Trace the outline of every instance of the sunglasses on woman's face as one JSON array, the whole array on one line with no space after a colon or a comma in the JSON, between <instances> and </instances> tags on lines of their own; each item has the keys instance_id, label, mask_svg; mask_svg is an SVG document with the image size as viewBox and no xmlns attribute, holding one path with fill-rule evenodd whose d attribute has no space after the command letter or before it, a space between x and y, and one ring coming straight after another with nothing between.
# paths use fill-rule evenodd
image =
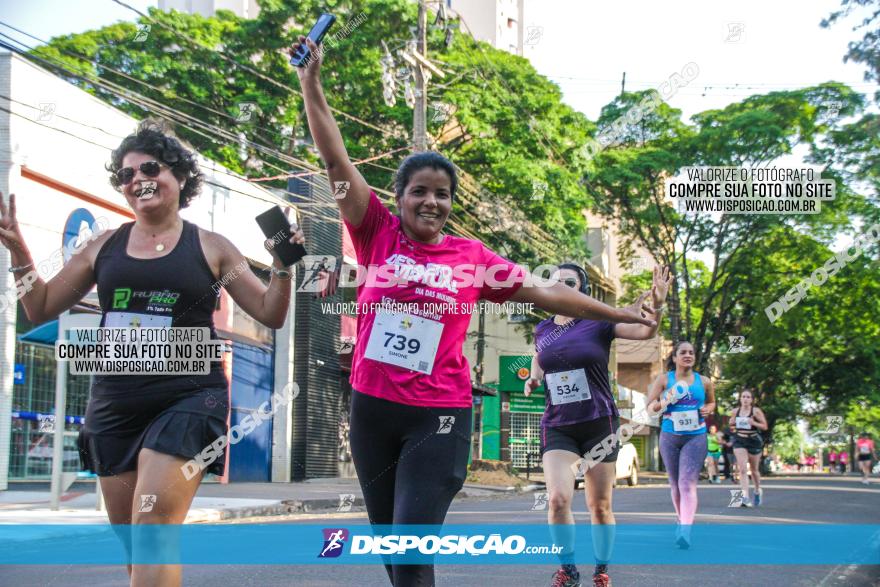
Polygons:
<instances>
[{"instance_id":1,"label":"sunglasses on woman's face","mask_svg":"<svg viewBox=\"0 0 880 587\"><path fill-rule=\"evenodd\" d=\"M146 176L150 178L154 178L160 175L162 164L156 161L147 161L139 165L139 170ZM135 173L135 169L132 167L125 167L120 169L116 172L117 182L122 186L130 184L133 180Z\"/></svg>"},{"instance_id":2,"label":"sunglasses on woman's face","mask_svg":"<svg viewBox=\"0 0 880 587\"><path fill-rule=\"evenodd\" d=\"M579 285L577 279L573 278L568 278L561 281L567 286L571 288L577 289Z\"/></svg>"}]
</instances>

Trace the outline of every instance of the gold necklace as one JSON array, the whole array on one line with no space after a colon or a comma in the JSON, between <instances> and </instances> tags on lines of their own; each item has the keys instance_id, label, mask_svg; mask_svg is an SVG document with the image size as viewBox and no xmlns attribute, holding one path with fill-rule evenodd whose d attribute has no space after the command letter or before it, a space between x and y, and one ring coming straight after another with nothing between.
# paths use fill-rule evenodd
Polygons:
<instances>
[{"instance_id":1,"label":"gold necklace","mask_svg":"<svg viewBox=\"0 0 880 587\"><path fill-rule=\"evenodd\" d=\"M165 250L166 247L165 244L160 242L155 245L155 249L157 252L161 252ZM157 235L153 234L151 235L153 239L156 239L156 236Z\"/></svg>"}]
</instances>

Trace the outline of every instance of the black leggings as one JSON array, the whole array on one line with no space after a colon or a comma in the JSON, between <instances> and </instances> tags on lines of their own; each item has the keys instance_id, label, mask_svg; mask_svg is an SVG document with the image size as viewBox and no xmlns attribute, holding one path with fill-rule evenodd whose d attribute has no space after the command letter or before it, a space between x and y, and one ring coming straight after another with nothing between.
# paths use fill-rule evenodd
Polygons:
<instances>
[{"instance_id":1,"label":"black leggings","mask_svg":"<svg viewBox=\"0 0 880 587\"><path fill-rule=\"evenodd\" d=\"M464 484L469 456L472 408L435 408L411 406L381 399L352 390L350 433L352 455L371 525L408 524L442 525L452 500ZM434 583L434 565L386 565L386 569L394 587L432 587Z\"/></svg>"}]
</instances>

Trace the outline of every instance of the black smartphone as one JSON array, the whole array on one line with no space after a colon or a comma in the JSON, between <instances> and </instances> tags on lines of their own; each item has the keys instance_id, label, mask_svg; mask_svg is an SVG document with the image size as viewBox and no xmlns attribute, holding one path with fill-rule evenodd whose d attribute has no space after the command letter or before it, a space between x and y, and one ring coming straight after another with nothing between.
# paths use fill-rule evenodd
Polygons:
<instances>
[{"instance_id":1,"label":"black smartphone","mask_svg":"<svg viewBox=\"0 0 880 587\"><path fill-rule=\"evenodd\" d=\"M272 243L270 253L285 266L294 265L308 253L303 245L291 243L290 223L280 207L276 206L256 216L256 221L264 234Z\"/></svg>"},{"instance_id":2,"label":"black smartphone","mask_svg":"<svg viewBox=\"0 0 880 587\"><path fill-rule=\"evenodd\" d=\"M312 40L315 44L319 44L335 21L337 17L328 13L322 13L309 33L308 38ZM303 67L308 61L311 54L310 50L306 44L302 43L294 53L290 61L291 64L298 67Z\"/></svg>"}]
</instances>

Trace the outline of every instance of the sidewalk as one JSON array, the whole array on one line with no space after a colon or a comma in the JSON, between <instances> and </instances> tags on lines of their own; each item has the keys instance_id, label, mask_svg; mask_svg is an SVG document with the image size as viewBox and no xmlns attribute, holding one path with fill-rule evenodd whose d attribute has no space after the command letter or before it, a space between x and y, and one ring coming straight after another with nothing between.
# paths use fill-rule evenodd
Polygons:
<instances>
[{"instance_id":1,"label":"sidewalk","mask_svg":"<svg viewBox=\"0 0 880 587\"><path fill-rule=\"evenodd\" d=\"M186 524L317 511L360 511L365 504L356 478L327 478L291 483L202 483L185 520ZM53 512L49 507L49 482L11 482L7 491L0 491L0 524L108 524L106 512L96 510L95 482L75 482L62 498L60 509ZM505 488L470 484L466 484L456 499L498 496L510 492Z\"/></svg>"}]
</instances>

